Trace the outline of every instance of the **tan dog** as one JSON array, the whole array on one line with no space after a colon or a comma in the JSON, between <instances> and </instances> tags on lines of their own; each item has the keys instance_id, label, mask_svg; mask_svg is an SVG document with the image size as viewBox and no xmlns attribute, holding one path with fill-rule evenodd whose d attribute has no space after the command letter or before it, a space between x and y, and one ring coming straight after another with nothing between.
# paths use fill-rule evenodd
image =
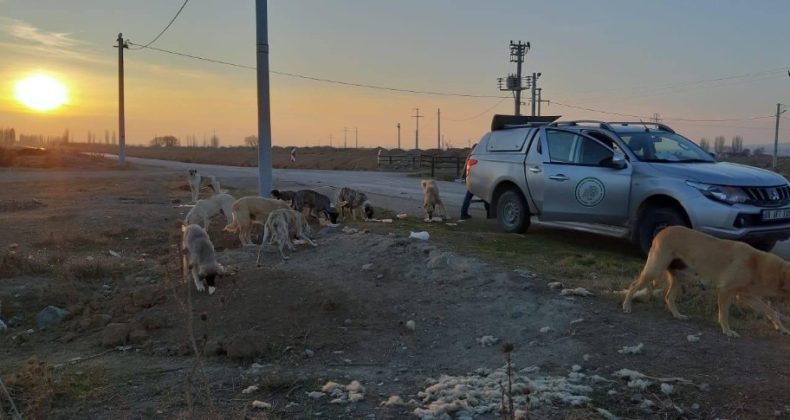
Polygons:
<instances>
[{"instance_id":1,"label":"tan dog","mask_svg":"<svg viewBox=\"0 0 790 420\"><path fill-rule=\"evenodd\" d=\"M421 186L424 197L424 204L423 206L426 212L426 216L428 221L432 220L435 214L440 217L446 218L446 210L441 199L440 200L438 188L434 180L421 180Z\"/></svg>"},{"instance_id":2,"label":"tan dog","mask_svg":"<svg viewBox=\"0 0 790 420\"><path fill-rule=\"evenodd\" d=\"M666 271L668 285L665 295L666 306L676 319L688 319L679 312L675 304L678 288L678 275L689 274L698 275L703 284L714 286L717 292L718 304L718 321L724 334L731 337L739 337L729 326L729 308L734 298L748 305L755 311L769 319L777 330L785 334L790 334L781 321L782 315L763 301L762 297L779 297L790 296L790 263L775 255L757 250L749 245L741 242L719 239L701 232L679 226L670 226L660 232L654 239L645 265L639 277L629 287L622 305L624 312L631 313L631 302L635 293L642 288L658 282L662 274Z\"/></svg>"},{"instance_id":3,"label":"tan dog","mask_svg":"<svg viewBox=\"0 0 790 420\"><path fill-rule=\"evenodd\" d=\"M201 226L206 230L208 230L210 218L220 213L224 214L226 218L226 225L232 224L232 204L236 201L234 197L228 194L215 194L208 198L204 199L198 200L194 207L188 212L185 218L184 225L196 224Z\"/></svg>"},{"instance_id":4,"label":"tan dog","mask_svg":"<svg viewBox=\"0 0 790 420\"><path fill-rule=\"evenodd\" d=\"M263 224L273 210L282 208L286 209L290 208L287 202L279 200L266 198L255 196L247 196L239 199L234 202L232 206L232 221L223 230L238 233L242 246L249 246L253 245L251 237L252 223Z\"/></svg>"},{"instance_id":5,"label":"tan dog","mask_svg":"<svg viewBox=\"0 0 790 420\"><path fill-rule=\"evenodd\" d=\"M193 224L191 225L182 225L182 266L185 282L190 272L198 292L201 292L205 290L204 282L208 287L208 292L211 296L216 289L215 284L215 280L216 276L224 274L224 270L216 261L214 248L207 233L202 227Z\"/></svg>"},{"instance_id":6,"label":"tan dog","mask_svg":"<svg viewBox=\"0 0 790 420\"><path fill-rule=\"evenodd\" d=\"M288 247L289 250L294 251L295 249L290 239L291 232L295 233L296 237L308 243L315 248L317 245L309 236L311 229L303 214L291 209L276 209L271 212L264 226L264 232L262 241L260 245L256 262L259 265L262 250L265 245L269 244L270 240L278 244L281 257L284 261L288 259L283 252L284 247Z\"/></svg>"}]
</instances>

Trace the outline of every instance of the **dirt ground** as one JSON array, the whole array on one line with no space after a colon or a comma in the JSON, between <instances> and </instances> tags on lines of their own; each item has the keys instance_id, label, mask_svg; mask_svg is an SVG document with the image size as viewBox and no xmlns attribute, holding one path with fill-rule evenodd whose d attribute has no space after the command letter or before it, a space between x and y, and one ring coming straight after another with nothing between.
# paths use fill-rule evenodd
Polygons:
<instances>
[{"instance_id":1,"label":"dirt ground","mask_svg":"<svg viewBox=\"0 0 790 420\"><path fill-rule=\"evenodd\" d=\"M131 167L126 174L108 170L106 177L84 177L80 171L53 171L50 181L9 182L0 172L0 318L10 327L0 334L0 376L24 418L500 418L502 395L511 393L515 412L533 419L642 418L768 418L790 416L790 338L777 335L764 320L753 320L734 308L734 328L742 334L742 339L728 339L718 331L711 309L693 297L680 302L681 311L696 306L711 311L685 322L673 320L659 302L636 304L631 315L620 312L619 297L608 294L602 284L620 287L639 270L636 256L627 255L609 271L583 269L564 279L556 269L568 255L540 251L540 241L561 241L570 254L589 258L585 247L621 254L622 244L609 246L582 234L566 236L549 231L517 239L534 246L531 255L504 260L498 257L515 251L489 221L473 221L451 226L396 219L392 224L354 222L334 228L313 227L318 248L299 246L288 262L281 262L274 247L265 247L262 268L255 265L257 248L239 249L238 237L222 231L224 217L214 218L209 232L221 261L232 273L220 279L215 295L198 294L190 283L182 283L178 260L179 223L189 208L184 174ZM61 324L38 329L36 315L50 304L68 311ZM560 280L567 288L588 286L595 296L564 295L548 284ZM0 418L11 417L12 406L0 390ZM489 252L477 252L457 238L490 244ZM433 233L428 242L407 237L417 227ZM502 367L512 359L511 391ZM334 389L330 381L346 386L357 380L363 388ZM223 184L236 197L252 193ZM403 403L382 404L396 394ZM254 409L253 400L272 405ZM512 344L512 352L502 352L504 343Z\"/></svg>"}]
</instances>

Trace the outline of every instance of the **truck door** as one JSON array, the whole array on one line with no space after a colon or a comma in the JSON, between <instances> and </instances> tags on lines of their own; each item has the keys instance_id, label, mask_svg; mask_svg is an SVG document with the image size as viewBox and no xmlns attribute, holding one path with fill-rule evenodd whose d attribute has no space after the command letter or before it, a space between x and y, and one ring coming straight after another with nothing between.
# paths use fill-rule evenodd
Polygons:
<instances>
[{"instance_id":1,"label":"truck door","mask_svg":"<svg viewBox=\"0 0 790 420\"><path fill-rule=\"evenodd\" d=\"M543 201L540 219L547 221L570 221L619 225L627 219L630 191L632 167L626 162L622 167L616 167L613 163L614 152L612 146L598 139L582 134L557 128L541 128L541 137L543 145Z\"/></svg>"},{"instance_id":2,"label":"truck door","mask_svg":"<svg viewBox=\"0 0 790 420\"><path fill-rule=\"evenodd\" d=\"M528 196L527 198L530 203L530 207L535 210L539 215L542 211L544 192L543 161L543 154L545 146L542 142L543 133L537 130L530 142L526 157L524 170L526 179Z\"/></svg>"}]
</instances>

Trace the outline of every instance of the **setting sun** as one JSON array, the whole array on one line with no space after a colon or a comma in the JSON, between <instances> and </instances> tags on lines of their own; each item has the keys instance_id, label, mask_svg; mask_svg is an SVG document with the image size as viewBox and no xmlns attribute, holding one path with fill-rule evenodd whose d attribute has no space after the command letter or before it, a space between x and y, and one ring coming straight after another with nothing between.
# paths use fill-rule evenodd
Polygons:
<instances>
[{"instance_id":1,"label":"setting sun","mask_svg":"<svg viewBox=\"0 0 790 420\"><path fill-rule=\"evenodd\" d=\"M39 111L50 111L68 102L68 90L64 84L50 76L41 74L35 74L27 77L17 82L14 88L14 94L16 99L21 103L29 108Z\"/></svg>"}]
</instances>

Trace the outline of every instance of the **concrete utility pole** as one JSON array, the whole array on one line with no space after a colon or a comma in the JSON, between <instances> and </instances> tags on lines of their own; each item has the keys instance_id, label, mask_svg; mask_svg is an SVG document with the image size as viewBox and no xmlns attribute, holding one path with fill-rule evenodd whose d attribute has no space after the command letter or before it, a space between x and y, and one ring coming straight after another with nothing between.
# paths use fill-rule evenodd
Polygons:
<instances>
[{"instance_id":1,"label":"concrete utility pole","mask_svg":"<svg viewBox=\"0 0 790 420\"><path fill-rule=\"evenodd\" d=\"M331 133L329 136L329 144L330 148L332 147L333 143L333 138Z\"/></svg>"},{"instance_id":2,"label":"concrete utility pole","mask_svg":"<svg viewBox=\"0 0 790 420\"><path fill-rule=\"evenodd\" d=\"M537 115L541 117L542 113L541 109L542 103L550 103L550 101L548 100L543 100L542 97L542 88L537 88L537 104L538 110Z\"/></svg>"},{"instance_id":3,"label":"concrete utility pole","mask_svg":"<svg viewBox=\"0 0 790 420\"><path fill-rule=\"evenodd\" d=\"M441 114L440 109L437 109L437 149L441 150Z\"/></svg>"},{"instance_id":4,"label":"concrete utility pole","mask_svg":"<svg viewBox=\"0 0 790 420\"><path fill-rule=\"evenodd\" d=\"M413 116L416 120L415 142L415 149L419 150L419 118L425 117L420 115L419 114L419 108L415 108L414 110L416 111L415 115Z\"/></svg>"},{"instance_id":5,"label":"concrete utility pole","mask_svg":"<svg viewBox=\"0 0 790 420\"><path fill-rule=\"evenodd\" d=\"M359 149L358 142L358 129L359 128L355 127L355 148Z\"/></svg>"},{"instance_id":6,"label":"concrete utility pole","mask_svg":"<svg viewBox=\"0 0 790 420\"><path fill-rule=\"evenodd\" d=\"M122 37L122 33L119 33L117 39L118 45L117 45L119 56L119 110L119 164L125 164L125 121L124 98L124 71L123 50L129 47Z\"/></svg>"},{"instance_id":7,"label":"concrete utility pole","mask_svg":"<svg viewBox=\"0 0 790 420\"><path fill-rule=\"evenodd\" d=\"M522 65L524 61L524 57L530 48L530 42L524 43L521 41L514 43L511 39L510 44L510 62L516 62L516 74L510 74L505 78L498 78L498 83L500 91L510 91L514 92L515 108L514 115L520 115L521 93L525 88L522 84ZM505 88L502 87L503 81L505 82Z\"/></svg>"},{"instance_id":8,"label":"concrete utility pole","mask_svg":"<svg viewBox=\"0 0 790 420\"><path fill-rule=\"evenodd\" d=\"M536 103L537 95L536 97L537 82L541 75L541 73L535 73L533 72L530 80L531 92L531 115L534 116L536 115Z\"/></svg>"},{"instance_id":9,"label":"concrete utility pole","mask_svg":"<svg viewBox=\"0 0 790 420\"><path fill-rule=\"evenodd\" d=\"M347 148L347 127L344 127L344 148Z\"/></svg>"},{"instance_id":10,"label":"concrete utility pole","mask_svg":"<svg viewBox=\"0 0 790 420\"><path fill-rule=\"evenodd\" d=\"M399 123L397 123L397 148L400 149L401 149L401 124Z\"/></svg>"},{"instance_id":11,"label":"concrete utility pole","mask_svg":"<svg viewBox=\"0 0 790 420\"><path fill-rule=\"evenodd\" d=\"M258 124L258 137L259 141L258 150L258 195L264 197L269 197L272 189L272 167L271 144L270 98L269 81L269 55L267 16L267 0L256 0L256 30L257 84Z\"/></svg>"},{"instance_id":12,"label":"concrete utility pole","mask_svg":"<svg viewBox=\"0 0 790 420\"><path fill-rule=\"evenodd\" d=\"M772 169L775 170L777 169L778 143L779 127L780 115L787 110L781 110L782 104L778 103L777 104L776 118L775 129L775 133L774 150L772 162Z\"/></svg>"}]
</instances>

